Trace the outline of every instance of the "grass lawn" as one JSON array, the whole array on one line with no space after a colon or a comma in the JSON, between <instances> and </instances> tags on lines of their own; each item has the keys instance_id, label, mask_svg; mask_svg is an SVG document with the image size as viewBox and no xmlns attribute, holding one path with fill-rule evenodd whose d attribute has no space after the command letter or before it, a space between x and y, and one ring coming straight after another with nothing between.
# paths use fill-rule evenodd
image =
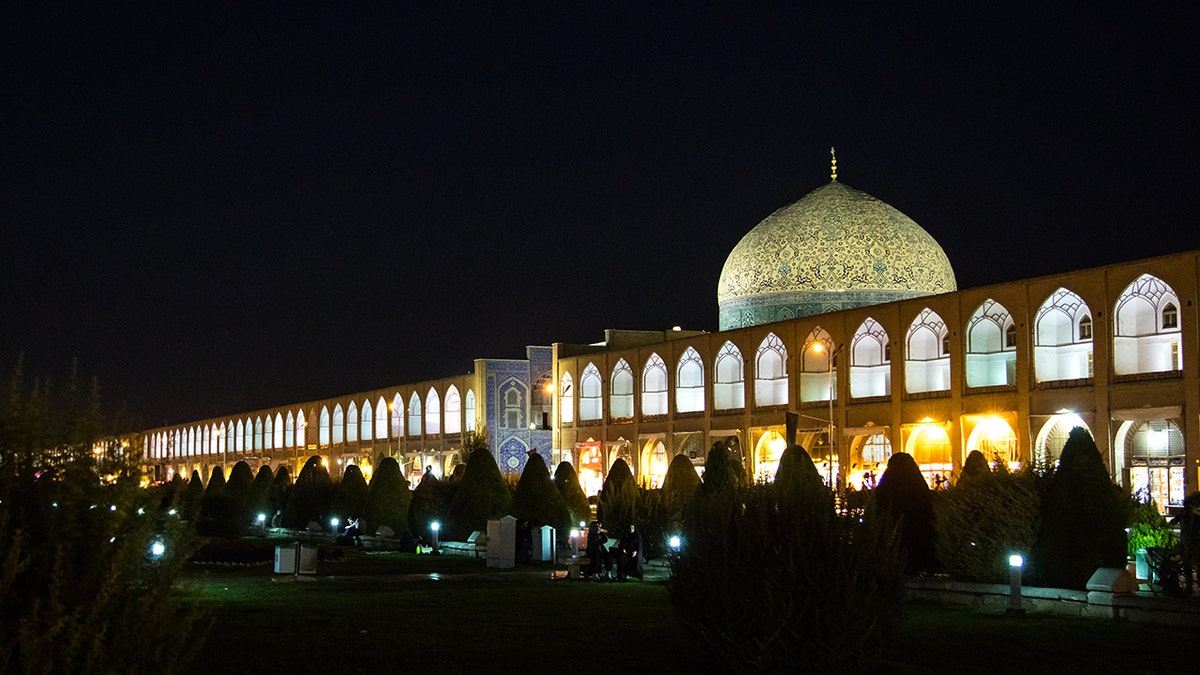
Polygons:
<instances>
[{"instance_id":1,"label":"grass lawn","mask_svg":"<svg viewBox=\"0 0 1200 675\"><path fill-rule=\"evenodd\" d=\"M394 673L432 670L436 672L692 673L712 671L695 656L674 619L663 582L593 583L550 579L550 567L521 567L516 571L488 570L480 559L351 552L344 561L319 563L316 578L273 574L270 566L235 567L195 566L187 573L199 601L210 608L215 621L207 643L193 667L195 673ZM907 607L900 640L889 651L882 672L905 673L1021 672L1160 673L1196 672L1196 629L1034 615L1016 619L924 604Z\"/></svg>"}]
</instances>

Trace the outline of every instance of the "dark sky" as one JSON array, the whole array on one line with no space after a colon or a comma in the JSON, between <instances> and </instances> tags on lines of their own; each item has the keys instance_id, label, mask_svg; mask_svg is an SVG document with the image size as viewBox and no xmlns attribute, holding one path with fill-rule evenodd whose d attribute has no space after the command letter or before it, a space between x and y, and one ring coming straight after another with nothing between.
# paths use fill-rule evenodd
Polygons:
<instances>
[{"instance_id":1,"label":"dark sky","mask_svg":"<svg viewBox=\"0 0 1200 675\"><path fill-rule=\"evenodd\" d=\"M1200 163L1200 12L1190 3L1093 3L1084 11L996 3L994 8L917 7L914 3L790 3L790 9L692 3L514 3L519 9L497 9L493 3L174 2L79 8L87 3L12 2L0 21L2 58L0 226L0 363L7 372L23 351L27 372L61 378L73 358L99 379L107 410L126 405L152 426L468 372L477 357L520 358L526 344L599 341L604 327L717 329L716 283L726 254L761 218L828 181L829 146L838 146L839 180L886 201L916 220L943 245L964 288L1200 247L1194 204Z\"/></svg>"}]
</instances>

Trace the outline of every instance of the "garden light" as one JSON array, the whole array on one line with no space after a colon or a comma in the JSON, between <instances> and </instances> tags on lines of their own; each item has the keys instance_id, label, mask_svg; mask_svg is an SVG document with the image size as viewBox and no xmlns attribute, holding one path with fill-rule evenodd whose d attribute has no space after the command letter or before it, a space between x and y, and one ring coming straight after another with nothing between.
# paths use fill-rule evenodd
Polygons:
<instances>
[{"instance_id":1,"label":"garden light","mask_svg":"<svg viewBox=\"0 0 1200 675\"><path fill-rule=\"evenodd\" d=\"M675 553L679 552L681 545L681 539L679 535L671 535L668 541L669 548Z\"/></svg>"},{"instance_id":2,"label":"garden light","mask_svg":"<svg viewBox=\"0 0 1200 675\"><path fill-rule=\"evenodd\" d=\"M264 513L259 513L257 517L257 522L262 523L264 523L266 519L266 514Z\"/></svg>"},{"instance_id":3,"label":"garden light","mask_svg":"<svg viewBox=\"0 0 1200 675\"><path fill-rule=\"evenodd\" d=\"M1009 604L1006 610L1006 615L1019 616L1023 616L1025 612L1021 605L1022 601L1021 587L1022 583L1023 555L1015 553L1009 556L1010 580L1010 595Z\"/></svg>"},{"instance_id":4,"label":"garden light","mask_svg":"<svg viewBox=\"0 0 1200 675\"><path fill-rule=\"evenodd\" d=\"M156 559L160 558L165 554L166 548L164 542L155 540L151 545L149 551L152 558Z\"/></svg>"}]
</instances>

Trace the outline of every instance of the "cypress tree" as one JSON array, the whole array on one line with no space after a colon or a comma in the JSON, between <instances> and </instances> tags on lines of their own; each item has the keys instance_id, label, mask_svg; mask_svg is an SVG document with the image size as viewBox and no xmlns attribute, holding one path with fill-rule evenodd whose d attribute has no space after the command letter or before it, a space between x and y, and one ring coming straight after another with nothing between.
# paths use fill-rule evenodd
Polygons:
<instances>
[{"instance_id":1,"label":"cypress tree","mask_svg":"<svg viewBox=\"0 0 1200 675\"><path fill-rule=\"evenodd\" d=\"M538 453L530 453L512 498L511 514L519 520L529 521L534 526L551 525L561 532L566 532L570 529L571 518L563 499L551 478L543 458Z\"/></svg>"},{"instance_id":2,"label":"cypress tree","mask_svg":"<svg viewBox=\"0 0 1200 675\"><path fill-rule=\"evenodd\" d=\"M834 505L833 494L826 486L808 452L801 445L792 445L782 453L778 466L774 483L774 489L777 500L781 507L800 509L832 509Z\"/></svg>"},{"instance_id":3,"label":"cypress tree","mask_svg":"<svg viewBox=\"0 0 1200 675\"><path fill-rule=\"evenodd\" d=\"M223 490L223 494L229 501L229 516L240 525L248 525L253 517L249 513L255 476L245 461L239 461L234 465L229 478Z\"/></svg>"},{"instance_id":4,"label":"cypress tree","mask_svg":"<svg viewBox=\"0 0 1200 675\"><path fill-rule=\"evenodd\" d=\"M444 520L448 502L449 492L447 483L439 480L432 472L426 472L417 486L412 492L412 497L409 510L408 523L410 532L421 532L426 530L433 521L440 522Z\"/></svg>"},{"instance_id":5,"label":"cypress tree","mask_svg":"<svg viewBox=\"0 0 1200 675\"><path fill-rule=\"evenodd\" d=\"M274 511L271 505L270 496L274 481L274 475L269 465L263 465L255 476L250 492L247 511L252 523L257 522L259 514L264 516L264 525L268 525L273 515Z\"/></svg>"},{"instance_id":6,"label":"cypress tree","mask_svg":"<svg viewBox=\"0 0 1200 675\"><path fill-rule=\"evenodd\" d=\"M204 484L198 470L194 470L191 476L184 494L179 508L184 519L190 522L194 522L198 519L205 490Z\"/></svg>"},{"instance_id":7,"label":"cypress tree","mask_svg":"<svg viewBox=\"0 0 1200 675\"><path fill-rule=\"evenodd\" d=\"M685 454L677 454L671 459L662 487L662 495L663 505L666 511L666 518L670 526L677 526L682 521L685 507L700 486L701 481L690 459Z\"/></svg>"},{"instance_id":8,"label":"cypress tree","mask_svg":"<svg viewBox=\"0 0 1200 675\"><path fill-rule=\"evenodd\" d=\"M577 473L569 462L563 461L556 468L554 479L555 485L569 513L572 525L586 523L591 520L591 514L589 504L581 486Z\"/></svg>"},{"instance_id":9,"label":"cypress tree","mask_svg":"<svg viewBox=\"0 0 1200 675\"><path fill-rule=\"evenodd\" d=\"M305 463L288 498L282 517L282 526L289 529L304 529L310 521L317 521L323 528L329 526L325 518L329 512L336 489L328 472L323 465L319 456L312 456Z\"/></svg>"},{"instance_id":10,"label":"cypress tree","mask_svg":"<svg viewBox=\"0 0 1200 675\"><path fill-rule=\"evenodd\" d=\"M369 492L368 485L359 467L352 464L347 467L339 484L336 493L330 516L337 517L342 524L353 518L357 518L363 515Z\"/></svg>"},{"instance_id":11,"label":"cypress tree","mask_svg":"<svg viewBox=\"0 0 1200 675\"><path fill-rule=\"evenodd\" d=\"M717 493L726 494L731 493L739 487L739 466L731 457L725 445L721 441L713 444L706 459L704 473L701 485L701 490L706 493L713 494Z\"/></svg>"},{"instance_id":12,"label":"cypress tree","mask_svg":"<svg viewBox=\"0 0 1200 675\"><path fill-rule=\"evenodd\" d=\"M282 512L285 507L293 485L288 466L280 466L276 471L269 495L270 512L268 514L268 521L273 524L278 524L275 518L276 513L282 518Z\"/></svg>"},{"instance_id":13,"label":"cypress tree","mask_svg":"<svg viewBox=\"0 0 1200 675\"><path fill-rule=\"evenodd\" d=\"M597 514L599 519L610 532L617 533L625 532L630 524L636 521L638 490L633 475L624 459L618 458L612 465L605 480L599 496Z\"/></svg>"},{"instance_id":14,"label":"cypress tree","mask_svg":"<svg viewBox=\"0 0 1200 675\"><path fill-rule=\"evenodd\" d=\"M1128 519L1129 505L1120 488L1111 479L1092 436L1082 426L1072 429L1062 450L1058 466L1047 481L1041 507L1041 525L1033 557L1034 575L1042 585L1072 589L1082 589L1098 567L1124 567L1126 558L1125 525Z\"/></svg>"},{"instance_id":15,"label":"cypress tree","mask_svg":"<svg viewBox=\"0 0 1200 675\"><path fill-rule=\"evenodd\" d=\"M464 540L474 531L485 531L488 520L504 516L510 511L512 498L510 487L501 474L495 460L490 451L476 451L471 453L448 512L447 539Z\"/></svg>"},{"instance_id":16,"label":"cypress tree","mask_svg":"<svg viewBox=\"0 0 1200 675\"><path fill-rule=\"evenodd\" d=\"M973 450L967 456L962 471L960 480L968 480L979 477L990 475L991 470L987 460L982 453L977 450Z\"/></svg>"},{"instance_id":17,"label":"cypress tree","mask_svg":"<svg viewBox=\"0 0 1200 675\"><path fill-rule=\"evenodd\" d=\"M363 509L363 531L372 534L385 525L393 530L397 537L408 531L409 510L412 496L399 464L396 459L389 457L384 459L376 469L368 488L366 502Z\"/></svg>"}]
</instances>

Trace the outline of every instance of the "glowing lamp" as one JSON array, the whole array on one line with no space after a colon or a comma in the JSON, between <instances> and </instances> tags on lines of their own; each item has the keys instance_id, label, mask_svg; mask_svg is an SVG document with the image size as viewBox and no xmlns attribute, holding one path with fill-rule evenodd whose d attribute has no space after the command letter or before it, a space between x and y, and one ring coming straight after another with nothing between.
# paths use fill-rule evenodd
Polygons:
<instances>
[{"instance_id":1,"label":"glowing lamp","mask_svg":"<svg viewBox=\"0 0 1200 675\"><path fill-rule=\"evenodd\" d=\"M1009 566L1012 568L1019 568L1023 567L1023 557L1019 554L1013 554L1009 556Z\"/></svg>"},{"instance_id":2,"label":"glowing lamp","mask_svg":"<svg viewBox=\"0 0 1200 675\"><path fill-rule=\"evenodd\" d=\"M160 541L156 541L151 544L149 551L151 556L156 559L161 557L165 554L166 548L164 543Z\"/></svg>"},{"instance_id":3,"label":"glowing lamp","mask_svg":"<svg viewBox=\"0 0 1200 675\"><path fill-rule=\"evenodd\" d=\"M257 516L257 522L262 523L264 523L266 519L266 514L264 513L259 513Z\"/></svg>"},{"instance_id":4,"label":"glowing lamp","mask_svg":"<svg viewBox=\"0 0 1200 675\"><path fill-rule=\"evenodd\" d=\"M433 532L437 532L440 530L440 526L439 522L435 521L434 520L431 524L431 529Z\"/></svg>"},{"instance_id":5,"label":"glowing lamp","mask_svg":"<svg viewBox=\"0 0 1200 675\"><path fill-rule=\"evenodd\" d=\"M667 542L669 546L672 551L677 553L680 549L681 545L681 539L679 535L672 535Z\"/></svg>"}]
</instances>

